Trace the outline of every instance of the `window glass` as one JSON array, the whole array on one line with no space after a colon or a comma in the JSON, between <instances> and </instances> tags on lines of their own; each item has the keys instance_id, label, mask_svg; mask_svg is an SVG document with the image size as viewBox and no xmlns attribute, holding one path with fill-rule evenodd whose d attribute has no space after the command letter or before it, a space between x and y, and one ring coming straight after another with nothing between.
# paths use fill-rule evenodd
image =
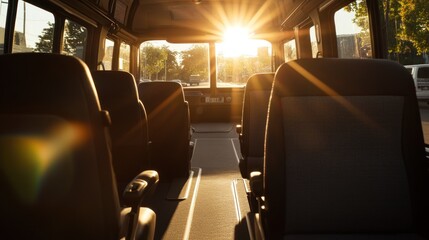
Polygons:
<instances>
[{"instance_id":1,"label":"window glass","mask_svg":"<svg viewBox=\"0 0 429 240\"><path fill-rule=\"evenodd\" d=\"M412 75L416 91L416 96L419 101L420 113L424 134L425 142L429 144L429 75L428 71L429 67L429 9L428 1L390 1L378 0L380 12L380 16L384 25L379 28L385 30L387 53L389 59L403 64L407 69L412 70Z\"/></svg>"},{"instance_id":2,"label":"window glass","mask_svg":"<svg viewBox=\"0 0 429 240\"><path fill-rule=\"evenodd\" d=\"M119 65L118 69L120 70L129 71L130 69L130 45L125 43L121 43L120 47L119 58Z\"/></svg>"},{"instance_id":3,"label":"window glass","mask_svg":"<svg viewBox=\"0 0 429 240\"><path fill-rule=\"evenodd\" d=\"M141 44L139 52L140 54L140 81L174 81L179 82L185 87L209 87L209 44L205 43L189 44L174 44L163 41L148 41Z\"/></svg>"},{"instance_id":4,"label":"window glass","mask_svg":"<svg viewBox=\"0 0 429 240\"><path fill-rule=\"evenodd\" d=\"M53 14L24 1L20 0L18 4L13 40L12 52L52 52L53 47L54 27L55 23Z\"/></svg>"},{"instance_id":5,"label":"window glass","mask_svg":"<svg viewBox=\"0 0 429 240\"><path fill-rule=\"evenodd\" d=\"M3 54L4 52L4 42L5 32L6 20L8 5L8 0L4 0L0 1L0 54Z\"/></svg>"},{"instance_id":6,"label":"window glass","mask_svg":"<svg viewBox=\"0 0 429 240\"><path fill-rule=\"evenodd\" d=\"M110 70L112 70L112 63L113 55L114 43L112 40L108 39L106 39L105 42L105 52L102 63L102 66L99 66L99 69Z\"/></svg>"},{"instance_id":7,"label":"window glass","mask_svg":"<svg viewBox=\"0 0 429 240\"><path fill-rule=\"evenodd\" d=\"M420 78L428 78L429 80L429 66L427 67L420 67L417 73L417 77Z\"/></svg>"},{"instance_id":8,"label":"window glass","mask_svg":"<svg viewBox=\"0 0 429 240\"><path fill-rule=\"evenodd\" d=\"M369 20L367 7L365 1L358 0L353 2L336 12L334 17L337 40L338 58L371 58L372 54L371 35L369 25Z\"/></svg>"},{"instance_id":9,"label":"window glass","mask_svg":"<svg viewBox=\"0 0 429 240\"><path fill-rule=\"evenodd\" d=\"M69 20L65 20L65 25L63 37L63 48L62 52L63 54L75 56L83 60L84 60L85 55L85 50L87 42L87 29L79 24Z\"/></svg>"},{"instance_id":10,"label":"window glass","mask_svg":"<svg viewBox=\"0 0 429 240\"><path fill-rule=\"evenodd\" d=\"M315 26L311 26L313 27L310 27L309 32L310 30L310 37L312 52L312 57L315 58L317 57L318 52L318 48L316 36Z\"/></svg>"},{"instance_id":11,"label":"window glass","mask_svg":"<svg viewBox=\"0 0 429 240\"><path fill-rule=\"evenodd\" d=\"M242 87L246 84L247 80L252 74L262 72L273 72L271 62L271 51L272 47L269 41L252 39L241 39L241 41L231 41L233 42L226 41L216 44L217 70L217 87Z\"/></svg>"},{"instance_id":12,"label":"window glass","mask_svg":"<svg viewBox=\"0 0 429 240\"><path fill-rule=\"evenodd\" d=\"M284 44L284 58L285 62L289 62L288 61L297 59L296 44L296 43L295 39L289 41Z\"/></svg>"}]
</instances>

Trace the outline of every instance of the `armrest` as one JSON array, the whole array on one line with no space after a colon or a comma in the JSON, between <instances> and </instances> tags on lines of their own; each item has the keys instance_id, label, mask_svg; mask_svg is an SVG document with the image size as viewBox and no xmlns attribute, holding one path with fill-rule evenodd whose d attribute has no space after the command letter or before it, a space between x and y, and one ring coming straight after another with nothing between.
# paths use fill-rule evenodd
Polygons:
<instances>
[{"instance_id":1,"label":"armrest","mask_svg":"<svg viewBox=\"0 0 429 240\"><path fill-rule=\"evenodd\" d=\"M190 141L189 144L189 159L192 159L193 154L194 150L195 143L192 141Z\"/></svg>"},{"instance_id":2,"label":"armrest","mask_svg":"<svg viewBox=\"0 0 429 240\"><path fill-rule=\"evenodd\" d=\"M142 172L133 179L139 179L143 180L147 182L149 187L156 186L159 180L159 176L157 171L153 170L147 170Z\"/></svg>"},{"instance_id":3,"label":"armrest","mask_svg":"<svg viewBox=\"0 0 429 240\"><path fill-rule=\"evenodd\" d=\"M133 211L137 211L141 204L144 198L154 191L156 187L159 180L159 176L157 172L152 170L148 170L141 173L132 180L126 187L123 193L123 198L125 205L132 207Z\"/></svg>"},{"instance_id":4,"label":"armrest","mask_svg":"<svg viewBox=\"0 0 429 240\"><path fill-rule=\"evenodd\" d=\"M237 124L236 127L236 132L240 135L242 131L242 125L241 124Z\"/></svg>"},{"instance_id":5,"label":"armrest","mask_svg":"<svg viewBox=\"0 0 429 240\"><path fill-rule=\"evenodd\" d=\"M263 177L261 172L257 171L254 171L250 173L250 177L249 182L251 191L254 195L256 198L260 198L263 194Z\"/></svg>"}]
</instances>

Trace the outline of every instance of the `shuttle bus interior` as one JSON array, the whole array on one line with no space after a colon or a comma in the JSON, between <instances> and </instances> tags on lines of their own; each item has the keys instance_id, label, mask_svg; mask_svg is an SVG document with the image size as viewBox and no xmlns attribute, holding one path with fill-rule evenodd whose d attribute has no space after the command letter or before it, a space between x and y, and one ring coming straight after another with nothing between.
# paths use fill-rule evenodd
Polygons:
<instances>
[{"instance_id":1,"label":"shuttle bus interior","mask_svg":"<svg viewBox=\"0 0 429 240\"><path fill-rule=\"evenodd\" d=\"M1 238L30 239L429 239L429 182L427 153L429 138L429 89L423 85L429 78L429 0L0 0L0 186ZM418 73L407 72L406 65L420 68Z\"/></svg>"}]
</instances>

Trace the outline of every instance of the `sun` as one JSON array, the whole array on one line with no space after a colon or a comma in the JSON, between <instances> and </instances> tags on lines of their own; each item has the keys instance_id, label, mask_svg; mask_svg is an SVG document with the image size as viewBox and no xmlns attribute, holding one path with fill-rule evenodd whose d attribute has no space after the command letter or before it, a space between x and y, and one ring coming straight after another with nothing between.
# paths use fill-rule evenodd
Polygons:
<instances>
[{"instance_id":1,"label":"sun","mask_svg":"<svg viewBox=\"0 0 429 240\"><path fill-rule=\"evenodd\" d=\"M230 27L225 30L223 37L223 42L218 45L219 51L226 57L238 57L244 55L253 55L254 50L252 46L253 44L250 38L251 34L247 28L241 27Z\"/></svg>"}]
</instances>

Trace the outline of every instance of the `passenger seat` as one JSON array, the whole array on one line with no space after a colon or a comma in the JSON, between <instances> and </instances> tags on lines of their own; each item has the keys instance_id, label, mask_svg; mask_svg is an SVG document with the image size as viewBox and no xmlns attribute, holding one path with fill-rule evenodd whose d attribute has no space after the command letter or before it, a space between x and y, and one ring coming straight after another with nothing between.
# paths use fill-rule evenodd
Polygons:
<instances>
[{"instance_id":1,"label":"passenger seat","mask_svg":"<svg viewBox=\"0 0 429 240\"><path fill-rule=\"evenodd\" d=\"M84 62L77 58L59 54L37 53L0 54L0 70L4 75L0 82L0 214L3 219L0 229L3 238L17 239L129 239L133 236L137 239L154 239L156 215L151 209L139 207L151 181L157 181L157 175L152 171L139 173L135 178L131 179L124 197L130 207L120 207L115 177L110 154L109 135L106 129L110 123L108 112L101 109L90 71Z\"/></svg>"},{"instance_id":2,"label":"passenger seat","mask_svg":"<svg viewBox=\"0 0 429 240\"><path fill-rule=\"evenodd\" d=\"M118 185L118 191L122 193L131 179L140 172L150 169L149 158L149 145L147 119L145 108L139 99L135 79L131 73L123 71L93 71L92 74L102 109L108 110L112 123L110 127L110 131L112 142L112 146L113 164Z\"/></svg>"},{"instance_id":3,"label":"passenger seat","mask_svg":"<svg viewBox=\"0 0 429 240\"><path fill-rule=\"evenodd\" d=\"M188 102L185 101L183 88L181 84L176 82L154 81L152 82L143 82L138 85L139 96L145 107L148 115L149 138L151 142L151 168L157 170L160 176L161 180L188 177L191 164L191 156L193 148L193 144L191 141L191 133L189 109Z\"/></svg>"},{"instance_id":4,"label":"passenger seat","mask_svg":"<svg viewBox=\"0 0 429 240\"><path fill-rule=\"evenodd\" d=\"M411 75L402 65L389 60L361 59L326 59L302 59L285 63L276 72L269 106L264 159L264 171L260 173L252 172L250 182L253 191L259 198L260 207L256 219L269 239L429 239L429 176L418 103Z\"/></svg>"},{"instance_id":5,"label":"passenger seat","mask_svg":"<svg viewBox=\"0 0 429 240\"><path fill-rule=\"evenodd\" d=\"M247 79L243 101L241 126L237 126L237 131L239 135L240 145L242 157L239 163L239 167L242 177L248 179L252 171L262 171L263 167L264 145L265 131L268 106L270 96L274 77L274 73L256 73Z\"/></svg>"}]
</instances>

